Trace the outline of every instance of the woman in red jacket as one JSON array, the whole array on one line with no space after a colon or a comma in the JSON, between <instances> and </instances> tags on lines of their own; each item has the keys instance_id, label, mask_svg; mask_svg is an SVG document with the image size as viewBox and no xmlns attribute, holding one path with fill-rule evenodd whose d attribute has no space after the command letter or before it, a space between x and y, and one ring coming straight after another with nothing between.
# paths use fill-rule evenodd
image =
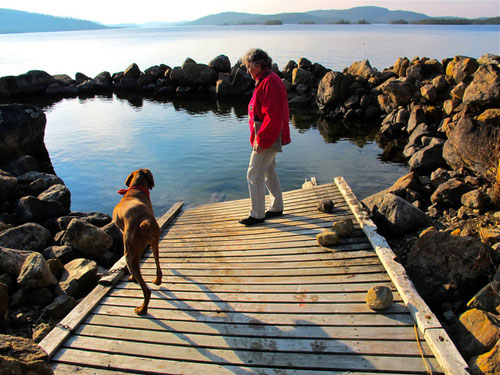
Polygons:
<instances>
[{"instance_id":1,"label":"woman in red jacket","mask_svg":"<svg viewBox=\"0 0 500 375\"><path fill-rule=\"evenodd\" d=\"M272 60L262 49L251 49L242 59L249 73L256 82L254 92L248 108L250 132L250 142L252 149L247 175L248 184L251 203L251 209L247 218L240 220L241 224L248 226L263 222L268 218L279 216L283 214L283 203L281 187L276 171L276 163L275 159L277 152L281 152L283 145L290 144L289 113L287 93L283 83L279 76L271 70ZM265 212L265 202L266 186L270 194L270 207Z\"/></svg>"}]
</instances>

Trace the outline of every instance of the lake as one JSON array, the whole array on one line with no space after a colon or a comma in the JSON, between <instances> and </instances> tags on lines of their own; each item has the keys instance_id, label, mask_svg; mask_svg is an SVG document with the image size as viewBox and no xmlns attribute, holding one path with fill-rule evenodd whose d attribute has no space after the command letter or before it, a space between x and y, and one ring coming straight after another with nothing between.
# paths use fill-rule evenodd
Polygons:
<instances>
[{"instance_id":1,"label":"lake","mask_svg":"<svg viewBox=\"0 0 500 375\"><path fill-rule=\"evenodd\" d=\"M173 100L164 102L138 98L126 99L114 96L66 99L49 105L40 104L47 116L46 142L55 170L72 192L72 210L110 212L121 197L115 192L124 186L124 180L133 169L146 167L153 171L156 183L152 198L157 217L166 211L174 201L184 200L188 206L195 206L216 199L237 199L247 197L246 172L250 151L245 102L229 103L204 100ZM22 74L29 70L40 69L52 74L81 72L92 77L105 70L112 73L123 70L134 61L142 70L161 63L173 66L181 65L188 56L200 63L206 63L219 54L226 54L233 64L251 47L260 47L268 51L281 69L289 60L304 57L334 70L341 70L356 61L367 59L379 70L389 67L399 56L425 56L439 59L461 55L477 57L485 53L500 54L499 26L361 25L284 25L275 26L170 27L153 29L127 29L69 32L0 35L0 50L5 51L0 60L0 76ZM284 190L299 189L305 178L317 177L320 183L330 182L337 176L344 176L360 199L389 186L407 171L406 165L382 160L382 151L372 127L362 123L357 134L342 132L334 139L323 136L322 125L313 113L291 113L292 142L278 157L278 171Z\"/></svg>"}]
</instances>

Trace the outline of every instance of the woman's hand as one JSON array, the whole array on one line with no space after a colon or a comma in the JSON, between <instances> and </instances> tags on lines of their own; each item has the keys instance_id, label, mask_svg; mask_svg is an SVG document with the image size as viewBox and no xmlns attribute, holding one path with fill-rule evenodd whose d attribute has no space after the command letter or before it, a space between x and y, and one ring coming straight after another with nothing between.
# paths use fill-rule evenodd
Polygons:
<instances>
[{"instance_id":1,"label":"woman's hand","mask_svg":"<svg viewBox=\"0 0 500 375\"><path fill-rule=\"evenodd\" d=\"M264 150L264 148L263 148L259 145L256 143L254 146L254 151L259 154L263 152Z\"/></svg>"}]
</instances>

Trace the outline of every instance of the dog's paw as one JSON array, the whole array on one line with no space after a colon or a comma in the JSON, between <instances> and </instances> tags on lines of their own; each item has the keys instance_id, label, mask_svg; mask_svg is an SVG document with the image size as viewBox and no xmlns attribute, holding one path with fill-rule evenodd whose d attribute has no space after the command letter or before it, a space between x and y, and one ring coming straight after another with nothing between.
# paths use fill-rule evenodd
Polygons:
<instances>
[{"instance_id":1,"label":"dog's paw","mask_svg":"<svg viewBox=\"0 0 500 375\"><path fill-rule=\"evenodd\" d=\"M162 281L162 279L160 278L155 278L153 282L155 285L160 285Z\"/></svg>"},{"instance_id":2,"label":"dog's paw","mask_svg":"<svg viewBox=\"0 0 500 375\"><path fill-rule=\"evenodd\" d=\"M148 311L147 307L141 306L139 306L134 309L134 310L136 314L142 316L147 314L147 309Z\"/></svg>"}]
</instances>

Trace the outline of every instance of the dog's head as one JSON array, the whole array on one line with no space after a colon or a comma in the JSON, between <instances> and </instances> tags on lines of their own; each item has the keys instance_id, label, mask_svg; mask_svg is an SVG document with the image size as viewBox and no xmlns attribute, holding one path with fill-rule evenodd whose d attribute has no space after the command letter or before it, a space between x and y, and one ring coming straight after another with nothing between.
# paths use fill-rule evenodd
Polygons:
<instances>
[{"instance_id":1,"label":"dog's head","mask_svg":"<svg viewBox=\"0 0 500 375\"><path fill-rule=\"evenodd\" d=\"M149 169L138 169L130 174L127 178L125 182L126 186L132 186L141 185L145 186L149 189L152 189L154 186L154 179L152 173Z\"/></svg>"}]
</instances>

